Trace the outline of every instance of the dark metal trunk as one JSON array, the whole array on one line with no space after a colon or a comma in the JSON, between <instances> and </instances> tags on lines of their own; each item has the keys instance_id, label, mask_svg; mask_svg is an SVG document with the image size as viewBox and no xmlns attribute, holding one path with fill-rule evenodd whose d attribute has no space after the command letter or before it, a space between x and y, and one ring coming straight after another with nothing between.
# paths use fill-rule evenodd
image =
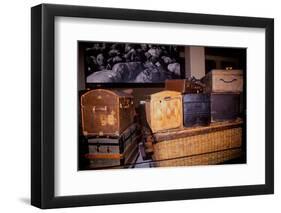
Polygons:
<instances>
[{"instance_id":1,"label":"dark metal trunk","mask_svg":"<svg viewBox=\"0 0 281 213\"><path fill-rule=\"evenodd\" d=\"M216 121L233 120L237 119L240 115L240 94L238 93L211 93L211 120L212 122Z\"/></svg>"},{"instance_id":2,"label":"dark metal trunk","mask_svg":"<svg viewBox=\"0 0 281 213\"><path fill-rule=\"evenodd\" d=\"M93 169L110 168L120 168L120 166L125 167L129 167L134 164L138 154L138 143L140 139L140 128L138 124L133 124L128 128L117 138L94 138L88 139L88 153L85 154L84 157L89 160L89 164L87 168Z\"/></svg>"},{"instance_id":3,"label":"dark metal trunk","mask_svg":"<svg viewBox=\"0 0 281 213\"><path fill-rule=\"evenodd\" d=\"M210 110L210 95L201 93L202 94L187 94L183 95L183 107L184 121L184 125L185 127L189 127L197 125L201 125L205 126L209 124L211 119Z\"/></svg>"}]
</instances>

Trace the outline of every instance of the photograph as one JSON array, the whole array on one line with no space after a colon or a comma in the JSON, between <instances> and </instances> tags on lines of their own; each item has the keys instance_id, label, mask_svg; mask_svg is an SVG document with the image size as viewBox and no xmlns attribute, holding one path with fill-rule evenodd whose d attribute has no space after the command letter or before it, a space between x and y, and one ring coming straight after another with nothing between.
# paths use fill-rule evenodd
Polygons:
<instances>
[{"instance_id":1,"label":"photograph","mask_svg":"<svg viewBox=\"0 0 281 213\"><path fill-rule=\"evenodd\" d=\"M91 170L143 168L236 164L246 164L246 58L247 48L230 47L198 46L165 44L83 41L77 41L78 61L77 76L78 82L78 122L77 126L78 136L78 170Z\"/></svg>"}]
</instances>

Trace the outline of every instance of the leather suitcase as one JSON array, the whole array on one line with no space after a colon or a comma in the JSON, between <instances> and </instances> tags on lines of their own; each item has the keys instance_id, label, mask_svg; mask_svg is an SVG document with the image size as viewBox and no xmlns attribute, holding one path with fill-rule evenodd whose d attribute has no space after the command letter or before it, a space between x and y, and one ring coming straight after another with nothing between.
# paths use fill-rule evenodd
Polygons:
<instances>
[{"instance_id":1,"label":"leather suitcase","mask_svg":"<svg viewBox=\"0 0 281 213\"><path fill-rule=\"evenodd\" d=\"M234 120L238 118L241 114L240 113L240 94L238 93L211 93L211 120L212 122L219 121L230 120Z\"/></svg>"},{"instance_id":2,"label":"leather suitcase","mask_svg":"<svg viewBox=\"0 0 281 213\"><path fill-rule=\"evenodd\" d=\"M243 90L243 71L241 70L233 70L229 69L231 70L213 70L208 73L204 79L204 83L206 84L206 92L242 92Z\"/></svg>"},{"instance_id":3,"label":"leather suitcase","mask_svg":"<svg viewBox=\"0 0 281 213\"><path fill-rule=\"evenodd\" d=\"M200 85L187 79L176 79L174 80L166 80L165 83L165 88L166 90L177 91L183 93L199 93L203 92L203 88L202 85Z\"/></svg>"},{"instance_id":4,"label":"leather suitcase","mask_svg":"<svg viewBox=\"0 0 281 213\"><path fill-rule=\"evenodd\" d=\"M128 128L117 138L94 138L88 139L88 153L85 154L84 157L89 160L89 164L88 169L96 169L117 168L127 168L132 166L135 162L137 158L138 154L138 144L141 139L140 128L138 124L134 123Z\"/></svg>"},{"instance_id":5,"label":"leather suitcase","mask_svg":"<svg viewBox=\"0 0 281 213\"><path fill-rule=\"evenodd\" d=\"M89 137L101 137L105 136L114 137L118 137L129 125L133 123L134 119L134 109L133 98L132 96L122 92L113 90L97 89L95 90L91 90L82 95L81 96L81 106L82 128L82 132L84 136Z\"/></svg>"},{"instance_id":6,"label":"leather suitcase","mask_svg":"<svg viewBox=\"0 0 281 213\"><path fill-rule=\"evenodd\" d=\"M153 94L147 99L145 104L146 112L146 119L150 128L153 133L156 132L168 130L182 127L183 120L182 105L182 97L180 92L172 91L162 91Z\"/></svg>"},{"instance_id":7,"label":"leather suitcase","mask_svg":"<svg viewBox=\"0 0 281 213\"><path fill-rule=\"evenodd\" d=\"M183 95L183 114L184 118L183 120L183 124L185 127L189 127L197 125L205 126L210 124L211 117L210 110L210 95L208 94L201 93L199 94L187 94Z\"/></svg>"}]
</instances>

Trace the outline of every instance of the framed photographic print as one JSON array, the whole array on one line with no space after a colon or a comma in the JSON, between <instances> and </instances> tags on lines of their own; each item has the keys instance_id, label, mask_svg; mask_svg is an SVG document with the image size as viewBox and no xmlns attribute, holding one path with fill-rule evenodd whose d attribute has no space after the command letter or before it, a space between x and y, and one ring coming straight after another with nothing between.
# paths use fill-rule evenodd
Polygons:
<instances>
[{"instance_id":1,"label":"framed photographic print","mask_svg":"<svg viewBox=\"0 0 281 213\"><path fill-rule=\"evenodd\" d=\"M32 133L31 144L31 204L40 208L51 208L98 205L177 200L267 194L274 193L274 19L185 13L44 4L31 8L32 47L31 86Z\"/></svg>"}]
</instances>

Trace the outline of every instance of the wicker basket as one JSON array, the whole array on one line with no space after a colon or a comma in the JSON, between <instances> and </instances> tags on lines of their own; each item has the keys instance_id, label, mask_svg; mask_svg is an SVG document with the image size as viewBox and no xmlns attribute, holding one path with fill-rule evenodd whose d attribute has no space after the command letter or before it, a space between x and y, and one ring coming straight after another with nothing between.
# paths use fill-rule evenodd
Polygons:
<instances>
[{"instance_id":1,"label":"wicker basket","mask_svg":"<svg viewBox=\"0 0 281 213\"><path fill-rule=\"evenodd\" d=\"M213 165L217 164L222 163L229 160L241 157L243 152L242 152L241 148L234 148L236 149L231 149L220 151L208 153L197 155L185 157L182 157L174 159L155 161L154 164L155 167L164 167L185 166L206 165Z\"/></svg>"},{"instance_id":2,"label":"wicker basket","mask_svg":"<svg viewBox=\"0 0 281 213\"><path fill-rule=\"evenodd\" d=\"M154 135L157 142L153 145L153 149L154 153L152 157L154 161L169 160L170 158L170 161L166 163L159 163L160 166L168 164L170 166L175 166L179 164L185 166L185 165L212 164L220 163L222 161L219 159L228 160L235 158L236 154L227 155L229 157L218 157L224 154L212 154L202 155L202 159L200 161L200 155L205 153L209 153L241 147L242 143L242 128L241 126L242 122L223 122L221 123L216 123L207 127L188 128L172 132L167 133L158 133ZM186 157L195 155L199 155L199 156L188 158L185 160L175 160L178 158ZM211 160L213 156L215 156L215 160ZM225 153L232 153L232 150Z\"/></svg>"}]
</instances>

